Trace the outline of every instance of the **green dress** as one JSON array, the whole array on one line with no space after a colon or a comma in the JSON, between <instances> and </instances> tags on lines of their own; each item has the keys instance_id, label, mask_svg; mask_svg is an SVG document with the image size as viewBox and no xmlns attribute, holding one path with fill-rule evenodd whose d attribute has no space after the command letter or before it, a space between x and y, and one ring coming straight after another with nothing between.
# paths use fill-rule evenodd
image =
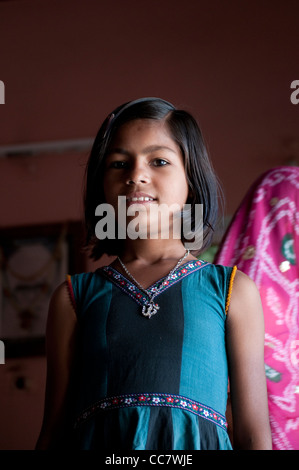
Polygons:
<instances>
[{"instance_id":1,"label":"green dress","mask_svg":"<svg viewBox=\"0 0 299 470\"><path fill-rule=\"evenodd\" d=\"M148 289L152 293L164 282L163 288L155 300L160 307L157 313L149 319L140 314L147 297L138 287L111 266L106 266L93 272L68 276L68 289L78 318L79 345L71 395L70 418L72 425L70 444L77 449L91 449L121 451L136 450L170 450L231 449L225 416L227 397L228 373L225 338L226 314L233 278L233 269L199 260L188 262L178 268L167 283L163 277Z\"/></svg>"}]
</instances>

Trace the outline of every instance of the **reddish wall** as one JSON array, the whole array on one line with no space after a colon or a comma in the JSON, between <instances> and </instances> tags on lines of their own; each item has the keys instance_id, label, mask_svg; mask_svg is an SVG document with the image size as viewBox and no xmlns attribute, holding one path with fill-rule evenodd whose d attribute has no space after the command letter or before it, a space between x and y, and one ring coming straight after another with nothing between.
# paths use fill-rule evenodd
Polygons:
<instances>
[{"instance_id":1,"label":"reddish wall","mask_svg":"<svg viewBox=\"0 0 299 470\"><path fill-rule=\"evenodd\" d=\"M290 83L298 78L297 57L298 35L298 2L273 1L269 4L256 0L247 4L232 0L228 2L187 2L185 8L180 1L152 0L148 8L136 0L105 2L95 0L27 1L0 2L0 78L5 84L6 104L0 106L0 145L28 142L93 137L106 114L117 105L126 100L142 96L160 96L192 111L199 120L208 143L216 170L223 184L227 200L227 211L232 212L250 184L264 169L287 162L293 150L289 148L289 142L296 141L298 155L299 108L290 103ZM33 194L48 201L48 217L43 212L42 219L51 218L64 207L66 216L77 217L78 183L80 171L76 157L43 158L34 176L32 162L0 164L0 199L6 206L6 218L1 208L1 225L23 223L21 211L12 216L17 204L12 195L19 190L33 213L42 211L35 201L31 205ZM7 185L11 196L7 199ZM56 180L60 191L55 191Z\"/></svg>"}]
</instances>

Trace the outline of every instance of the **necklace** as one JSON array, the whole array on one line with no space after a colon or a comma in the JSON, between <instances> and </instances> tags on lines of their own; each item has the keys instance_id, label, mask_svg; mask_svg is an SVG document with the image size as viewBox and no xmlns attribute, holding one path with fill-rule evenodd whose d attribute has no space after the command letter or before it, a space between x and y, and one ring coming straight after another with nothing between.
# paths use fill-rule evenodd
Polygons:
<instances>
[{"instance_id":1,"label":"necklace","mask_svg":"<svg viewBox=\"0 0 299 470\"><path fill-rule=\"evenodd\" d=\"M186 250L186 252L182 258L180 258L175 267L171 270L158 289L151 295L148 290L143 288L137 280L132 275L124 264L119 257L117 258L122 267L126 273L144 293L148 296L150 300L147 300L143 306L142 311L142 315L149 318L156 314L160 307L157 303L154 303L154 299L160 292L164 286L168 281L176 270L189 254L191 250Z\"/></svg>"}]
</instances>

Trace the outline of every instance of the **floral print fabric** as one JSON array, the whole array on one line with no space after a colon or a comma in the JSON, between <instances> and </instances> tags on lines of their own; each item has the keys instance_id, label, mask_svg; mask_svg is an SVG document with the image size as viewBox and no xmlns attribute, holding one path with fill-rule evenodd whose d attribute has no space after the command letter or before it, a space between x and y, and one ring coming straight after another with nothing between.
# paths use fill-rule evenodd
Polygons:
<instances>
[{"instance_id":1,"label":"floral print fabric","mask_svg":"<svg viewBox=\"0 0 299 470\"><path fill-rule=\"evenodd\" d=\"M239 269L253 279L259 289L262 301L265 321L265 365L267 381L270 419L274 449L286 450L299 449L299 284L299 272L298 268L299 254L299 167L277 167L263 174L251 187L238 209L227 231L214 262L228 266L237 265Z\"/></svg>"}]
</instances>

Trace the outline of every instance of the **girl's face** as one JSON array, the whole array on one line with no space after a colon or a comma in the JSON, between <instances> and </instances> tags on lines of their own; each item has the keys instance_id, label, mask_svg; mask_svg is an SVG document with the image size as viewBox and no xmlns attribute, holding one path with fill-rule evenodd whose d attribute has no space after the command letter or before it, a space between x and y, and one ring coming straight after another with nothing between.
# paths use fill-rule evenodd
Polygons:
<instances>
[{"instance_id":1,"label":"girl's face","mask_svg":"<svg viewBox=\"0 0 299 470\"><path fill-rule=\"evenodd\" d=\"M106 202L112 205L117 214L118 196L126 196L126 208L140 210L149 212L151 206L165 204L169 207L175 205L181 208L186 203L189 191L182 154L178 146L171 136L165 123L160 121L139 119L125 124L119 129L111 144L106 157L104 179L104 191Z\"/></svg>"}]
</instances>

